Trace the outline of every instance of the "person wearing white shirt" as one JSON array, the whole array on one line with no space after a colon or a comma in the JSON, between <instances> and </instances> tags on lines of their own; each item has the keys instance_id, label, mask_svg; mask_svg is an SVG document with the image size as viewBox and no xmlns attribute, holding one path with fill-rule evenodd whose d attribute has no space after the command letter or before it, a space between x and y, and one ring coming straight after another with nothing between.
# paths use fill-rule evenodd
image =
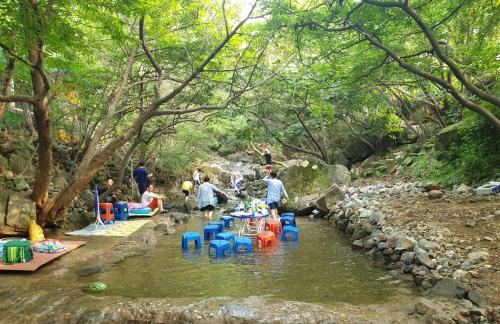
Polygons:
<instances>
[{"instance_id":1,"label":"person wearing white shirt","mask_svg":"<svg viewBox=\"0 0 500 324\"><path fill-rule=\"evenodd\" d=\"M142 194L141 201L141 202L144 207L148 207L152 209L153 210L157 208L159 208L160 213L164 213L166 212L163 208L163 200L166 198L162 195L160 195L153 192L154 188L152 184L149 184L146 189L146 191Z\"/></svg>"}]
</instances>

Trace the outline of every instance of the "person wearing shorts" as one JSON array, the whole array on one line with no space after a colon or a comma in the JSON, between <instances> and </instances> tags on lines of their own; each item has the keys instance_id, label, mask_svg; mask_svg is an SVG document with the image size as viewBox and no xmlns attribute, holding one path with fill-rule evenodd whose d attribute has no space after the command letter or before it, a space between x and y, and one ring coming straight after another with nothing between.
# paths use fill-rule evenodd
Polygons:
<instances>
[{"instance_id":1,"label":"person wearing shorts","mask_svg":"<svg viewBox=\"0 0 500 324\"><path fill-rule=\"evenodd\" d=\"M214 193L218 193L226 195L223 191L219 190L216 186L210 183L210 179L208 176L204 176L203 183L199 187L197 193L197 199L198 209L204 212L204 216L210 220L212 220L212 216L214 209L215 200Z\"/></svg>"},{"instance_id":2,"label":"person wearing shorts","mask_svg":"<svg viewBox=\"0 0 500 324\"><path fill-rule=\"evenodd\" d=\"M166 212L163 208L163 202L165 198L164 196L154 193L153 190L154 189L152 184L149 184L146 189L146 191L142 194L141 198L141 202L143 206L151 208L153 210L157 208L159 208L159 212L161 213L165 213Z\"/></svg>"},{"instance_id":3,"label":"person wearing shorts","mask_svg":"<svg viewBox=\"0 0 500 324\"><path fill-rule=\"evenodd\" d=\"M269 175L265 177L262 181L266 183L268 187L267 197L266 198L266 202L269 207L271 211L272 216L275 221L279 220L278 209L279 204L281 200L281 196L284 195L288 200L288 195L281 180L277 180L277 174L275 171L271 171Z\"/></svg>"}]
</instances>

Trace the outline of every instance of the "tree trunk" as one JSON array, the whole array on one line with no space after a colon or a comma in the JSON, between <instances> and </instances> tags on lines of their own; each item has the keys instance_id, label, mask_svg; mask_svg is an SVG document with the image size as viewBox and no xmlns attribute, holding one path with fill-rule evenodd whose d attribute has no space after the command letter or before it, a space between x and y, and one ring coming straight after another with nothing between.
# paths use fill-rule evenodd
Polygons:
<instances>
[{"instance_id":1,"label":"tree trunk","mask_svg":"<svg viewBox=\"0 0 500 324\"><path fill-rule=\"evenodd\" d=\"M31 74L33 93L35 97L35 103L33 106L33 110L38 137L38 168L33 191L31 197L36 204L38 219L42 225L45 221L42 212L48 200L48 191L51 178L51 171L53 163L53 146L51 134L51 112L48 106L48 100L47 95L48 89L40 72L38 69L32 69ZM41 66L42 48L42 44L32 44L28 52L29 59L31 63Z\"/></svg>"},{"instance_id":2,"label":"tree trunk","mask_svg":"<svg viewBox=\"0 0 500 324\"><path fill-rule=\"evenodd\" d=\"M6 56L7 61L6 66L5 78L4 78L1 91L1 95L7 96L5 95L7 95L11 92L10 89L13 79L12 80L15 67L15 62L16 62L15 58L7 58ZM0 102L0 121L2 121L4 117L7 106L10 103L4 102Z\"/></svg>"}]
</instances>

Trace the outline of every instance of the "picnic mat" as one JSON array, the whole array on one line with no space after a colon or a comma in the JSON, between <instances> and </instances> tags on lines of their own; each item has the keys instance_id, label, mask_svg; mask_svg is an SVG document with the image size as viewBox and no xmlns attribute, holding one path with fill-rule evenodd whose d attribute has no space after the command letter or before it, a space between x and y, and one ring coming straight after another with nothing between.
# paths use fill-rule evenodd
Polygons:
<instances>
[{"instance_id":1,"label":"picnic mat","mask_svg":"<svg viewBox=\"0 0 500 324\"><path fill-rule=\"evenodd\" d=\"M83 228L83 229L71 232L65 233L66 235L75 236L111 236L124 237L128 236L136 231L151 220L134 220L132 221L117 221L114 223L102 225L98 225L96 229L96 224L91 224Z\"/></svg>"},{"instance_id":2,"label":"picnic mat","mask_svg":"<svg viewBox=\"0 0 500 324\"><path fill-rule=\"evenodd\" d=\"M155 208L155 209L150 212L152 213L144 214L135 214L133 211L133 209L129 210L129 217L151 217L155 215L159 210L159 208Z\"/></svg>"},{"instance_id":3,"label":"picnic mat","mask_svg":"<svg viewBox=\"0 0 500 324\"><path fill-rule=\"evenodd\" d=\"M0 271L34 271L43 265L83 245L87 243L86 241L61 241L67 246L67 250L57 253L45 253L33 252L33 258L30 262L11 264L13 265L7 265L0 262Z\"/></svg>"}]
</instances>

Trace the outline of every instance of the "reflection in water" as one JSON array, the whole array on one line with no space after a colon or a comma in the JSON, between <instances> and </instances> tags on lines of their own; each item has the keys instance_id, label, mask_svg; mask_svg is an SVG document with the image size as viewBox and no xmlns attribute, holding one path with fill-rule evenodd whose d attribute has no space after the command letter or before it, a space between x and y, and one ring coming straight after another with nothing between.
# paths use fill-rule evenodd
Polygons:
<instances>
[{"instance_id":1,"label":"reflection in water","mask_svg":"<svg viewBox=\"0 0 500 324\"><path fill-rule=\"evenodd\" d=\"M410 284L406 286L391 284L390 278L378 280L387 274L362 254L352 251L342 236L322 222L299 219L299 242L280 241L272 247L260 250L254 245L254 251L250 253L243 251L224 258L208 257L208 243L200 249L182 250L180 245L182 232L195 230L200 232L205 224L198 218L192 218L188 224L180 226L175 234L161 239L153 250L145 256L130 258L101 275L100 280L108 284L109 288L107 294L129 297L211 297L219 296L246 297L252 295L265 295L282 299L324 303L347 302L356 304L379 303L411 293Z\"/></svg>"}]
</instances>

